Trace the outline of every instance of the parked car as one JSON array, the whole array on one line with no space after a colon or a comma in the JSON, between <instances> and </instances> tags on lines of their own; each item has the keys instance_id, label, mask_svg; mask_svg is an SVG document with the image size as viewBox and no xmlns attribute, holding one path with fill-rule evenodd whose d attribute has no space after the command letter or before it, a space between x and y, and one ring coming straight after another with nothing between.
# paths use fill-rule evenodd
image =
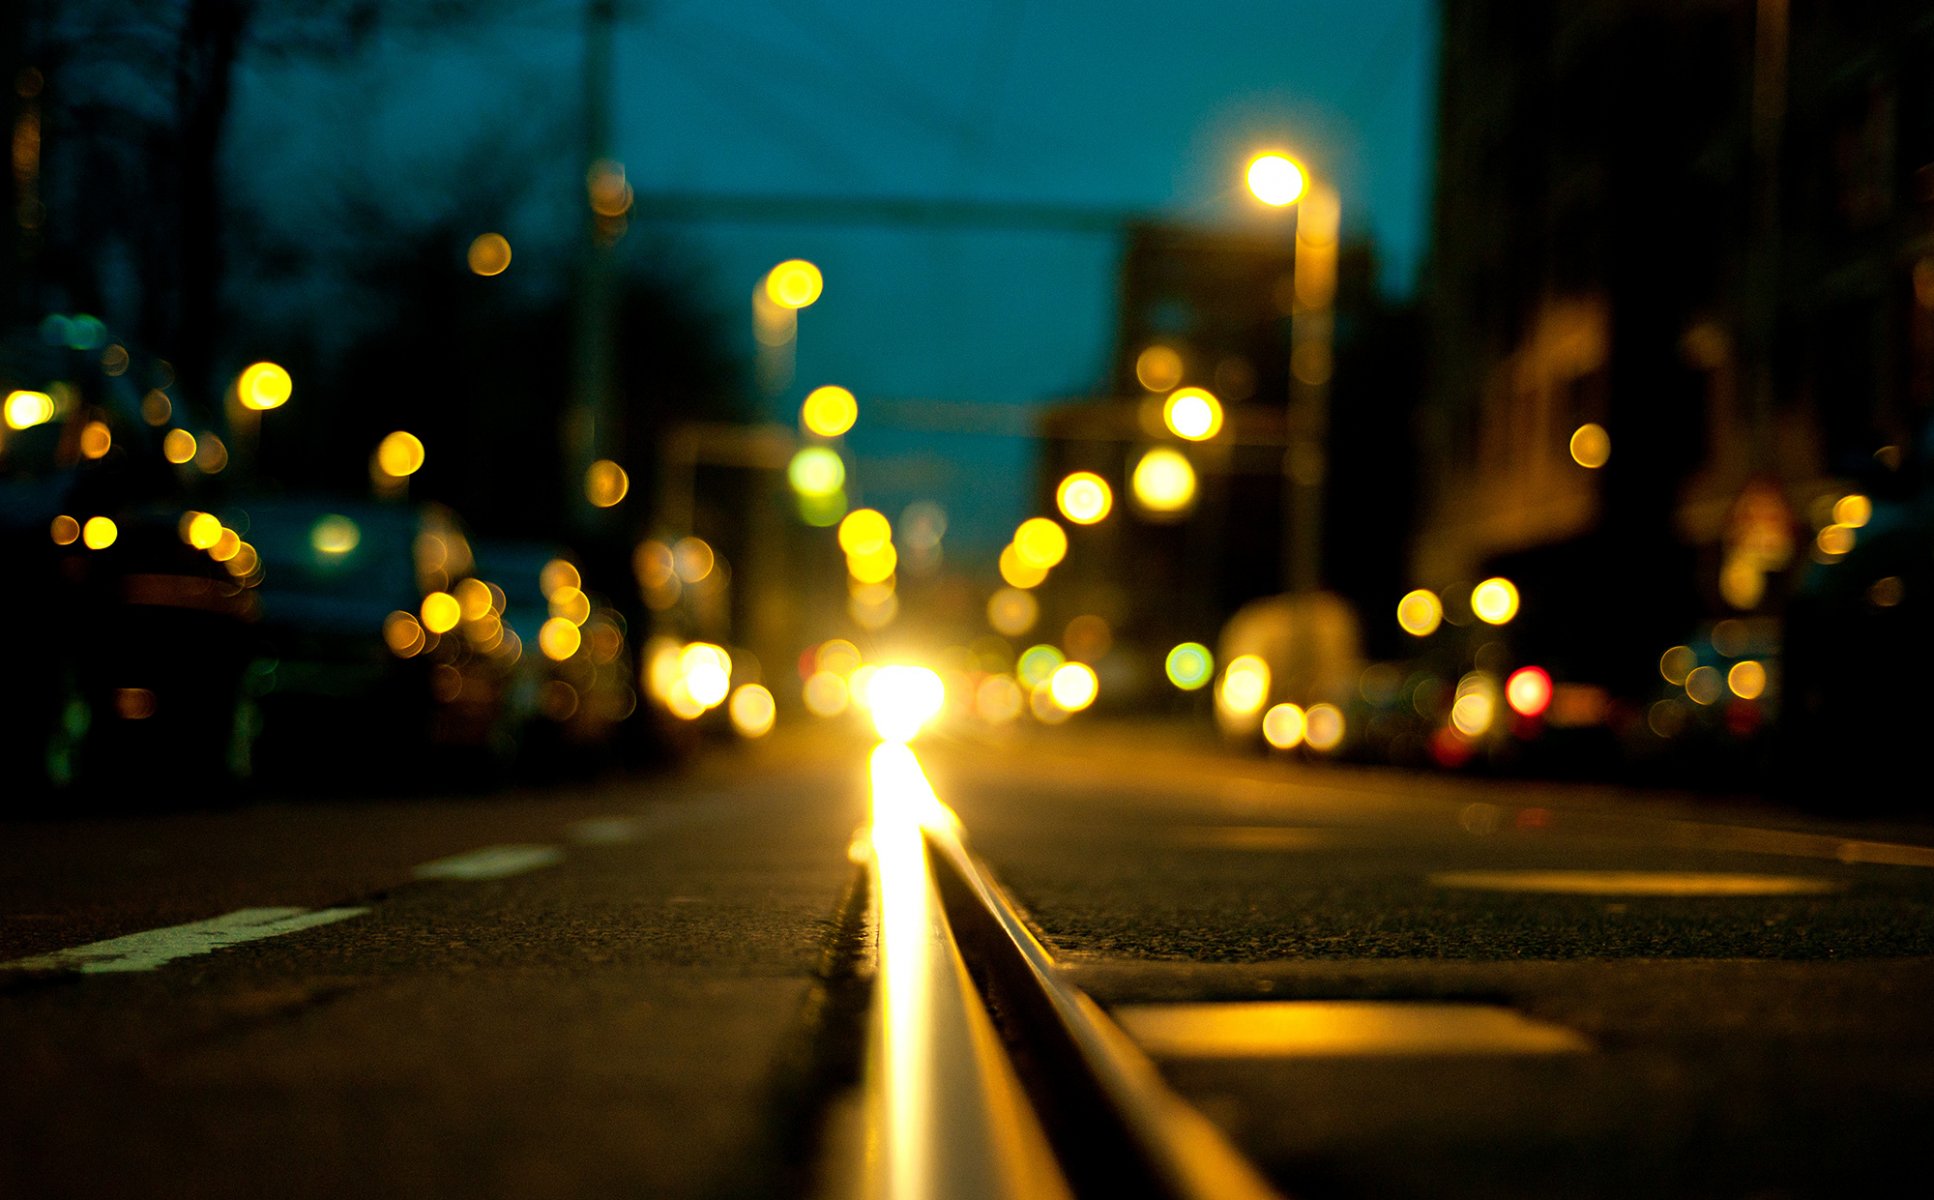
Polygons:
<instances>
[{"instance_id":1,"label":"parked car","mask_svg":"<svg viewBox=\"0 0 1934 1200\"><path fill-rule=\"evenodd\" d=\"M277 498L244 501L225 509L222 518L257 558L262 652L253 671L253 689L261 708L265 751L319 767L333 760L392 779L440 766L501 762L512 749L508 693L516 647L503 622L503 596L476 578L468 535L454 513L441 505Z\"/></svg>"}]
</instances>

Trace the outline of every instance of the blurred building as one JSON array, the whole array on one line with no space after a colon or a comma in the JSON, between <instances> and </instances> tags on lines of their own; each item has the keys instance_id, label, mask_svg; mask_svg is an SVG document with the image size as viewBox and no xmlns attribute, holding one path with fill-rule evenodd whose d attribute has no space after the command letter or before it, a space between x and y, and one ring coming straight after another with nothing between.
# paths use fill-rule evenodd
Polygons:
<instances>
[{"instance_id":1,"label":"blurred building","mask_svg":"<svg viewBox=\"0 0 1934 1200\"><path fill-rule=\"evenodd\" d=\"M1057 638L1064 623L1088 614L1107 620L1117 645L1156 651L1140 682L1160 680L1160 654L1182 640L1213 643L1222 624L1245 602L1285 590L1283 471L1294 256L1288 238L1143 224L1130 231L1121 271L1116 343L1104 392L1050 408L1042 418L1038 511L1055 513L1057 485L1073 471L1091 471L1107 481L1114 495L1114 514L1092 526L1070 525L1071 551L1042 590L1042 637ZM1340 254L1323 563L1325 585L1355 601L1381 596L1401 580L1414 474L1408 432L1416 391L1421 338L1412 313L1386 305L1377 290L1375 257L1367 245L1346 243ZM1180 452L1194 470L1193 494L1171 512L1154 511L1136 497L1135 470L1151 449ZM1163 399L1178 387L1204 387L1221 401L1224 420L1219 432L1203 441L1187 442L1164 427Z\"/></svg>"},{"instance_id":2,"label":"blurred building","mask_svg":"<svg viewBox=\"0 0 1934 1200\"><path fill-rule=\"evenodd\" d=\"M1498 0L1447 0L1443 7L1436 198L1428 305L1432 369L1421 435L1426 489L1411 566L1416 583L1437 588L1503 570L1526 591L1524 638L1547 643L1562 669L1612 683L1655 681L1657 655L1698 621L1726 615L1775 617L1836 497L1878 487L1909 463L1934 401L1934 12L1914 4L1786 6L1785 0L1568 0L1530 6Z\"/></svg>"}]
</instances>

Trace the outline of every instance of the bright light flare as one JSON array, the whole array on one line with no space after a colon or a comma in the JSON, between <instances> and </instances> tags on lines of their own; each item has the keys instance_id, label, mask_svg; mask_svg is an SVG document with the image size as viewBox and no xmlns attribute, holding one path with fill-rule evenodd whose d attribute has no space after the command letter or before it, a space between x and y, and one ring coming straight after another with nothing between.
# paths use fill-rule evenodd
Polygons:
<instances>
[{"instance_id":1,"label":"bright light flare","mask_svg":"<svg viewBox=\"0 0 1934 1200\"><path fill-rule=\"evenodd\" d=\"M111 547L118 538L118 527L112 519L104 516L95 516L90 518L82 525L81 536L82 543L90 550L99 550Z\"/></svg>"},{"instance_id":2,"label":"bright light flare","mask_svg":"<svg viewBox=\"0 0 1934 1200\"><path fill-rule=\"evenodd\" d=\"M837 541L846 555L862 557L875 554L890 542L892 534L891 522L879 511L869 508L851 511L840 521L837 531Z\"/></svg>"},{"instance_id":3,"label":"bright light flare","mask_svg":"<svg viewBox=\"0 0 1934 1200\"><path fill-rule=\"evenodd\" d=\"M1209 682L1214 672L1213 655L1205 645L1193 642L1185 642L1172 647L1165 659L1165 673L1170 682L1179 689L1186 691L1198 690Z\"/></svg>"},{"instance_id":4,"label":"bright light flare","mask_svg":"<svg viewBox=\"0 0 1934 1200\"><path fill-rule=\"evenodd\" d=\"M592 463L587 469L584 480L584 490L587 500L596 508L611 508L623 501L629 490L629 475L617 462L607 459L601 459Z\"/></svg>"},{"instance_id":5,"label":"bright light flare","mask_svg":"<svg viewBox=\"0 0 1934 1200\"><path fill-rule=\"evenodd\" d=\"M879 668L866 685L866 703L880 736L888 742L903 743L911 740L941 709L945 701L945 686L940 676L928 668L906 665L890 665Z\"/></svg>"},{"instance_id":6,"label":"bright light flare","mask_svg":"<svg viewBox=\"0 0 1934 1200\"><path fill-rule=\"evenodd\" d=\"M680 676L689 695L705 709L711 709L725 701L730 690L731 658L722 647L709 643L695 642L687 645L680 653L679 662Z\"/></svg>"},{"instance_id":7,"label":"bright light flare","mask_svg":"<svg viewBox=\"0 0 1934 1200\"><path fill-rule=\"evenodd\" d=\"M799 496L811 498L827 498L841 491L846 477L845 464L836 451L824 446L808 446L797 451L789 462L787 472L789 484Z\"/></svg>"},{"instance_id":8,"label":"bright light flare","mask_svg":"<svg viewBox=\"0 0 1934 1200\"><path fill-rule=\"evenodd\" d=\"M422 624L429 632L440 635L454 629L460 621L462 613L460 602L451 594L441 591L435 591L426 596L422 602L419 612Z\"/></svg>"}]
</instances>

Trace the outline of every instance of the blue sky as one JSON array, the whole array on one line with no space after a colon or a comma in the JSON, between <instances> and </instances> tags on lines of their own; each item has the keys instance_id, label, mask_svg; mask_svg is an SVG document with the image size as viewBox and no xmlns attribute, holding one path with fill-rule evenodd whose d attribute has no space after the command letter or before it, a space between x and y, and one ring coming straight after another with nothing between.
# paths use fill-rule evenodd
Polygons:
<instances>
[{"instance_id":1,"label":"blue sky","mask_svg":"<svg viewBox=\"0 0 1934 1200\"><path fill-rule=\"evenodd\" d=\"M1116 0L1011 0L945 5L865 0L661 0L627 4L615 48L614 145L638 194L975 200L1115 210L1215 228L1270 221L1240 190L1240 166L1254 146L1289 147L1341 191L1347 229L1378 241L1390 291L1413 287L1426 224L1435 17L1425 0L1172 5ZM1025 441L890 428L881 419L897 400L1032 406L1096 386L1111 354L1117 242L1093 233L793 223L640 224L624 243L629 256L673 255L750 349L749 294L766 267L803 256L825 269L826 295L802 316L794 387L768 402L768 417L790 421L805 388L839 382L859 395L863 417L851 440L862 499L891 513L928 494L951 509L962 549L990 550L1026 515L1033 459ZM403 37L348 68L245 76L236 117L256 173L285 195L301 192L305 172L345 170L348 163L422 163L496 137L505 143L506 172L524 147L571 144L582 48L580 4L558 0L518 6L501 26ZM529 287L567 267L572 229L549 202L576 183L534 181L523 206L503 219ZM334 121L335 159L300 148L296 122Z\"/></svg>"}]
</instances>

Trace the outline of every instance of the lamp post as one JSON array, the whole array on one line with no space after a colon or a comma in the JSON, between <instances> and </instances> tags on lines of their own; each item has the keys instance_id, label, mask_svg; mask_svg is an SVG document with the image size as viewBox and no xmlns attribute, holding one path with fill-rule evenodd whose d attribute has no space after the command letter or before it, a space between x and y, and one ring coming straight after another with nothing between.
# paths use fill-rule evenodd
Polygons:
<instances>
[{"instance_id":1,"label":"lamp post","mask_svg":"<svg viewBox=\"0 0 1934 1200\"><path fill-rule=\"evenodd\" d=\"M1332 370L1337 252L1340 200L1333 187L1311 180L1303 168L1287 155L1272 152L1255 156L1248 165L1247 180L1252 196L1271 207L1298 206L1294 248L1291 338L1286 406L1286 444L1283 462L1284 579L1288 592L1314 592L1322 584L1322 540L1329 383Z\"/></svg>"}]
</instances>

